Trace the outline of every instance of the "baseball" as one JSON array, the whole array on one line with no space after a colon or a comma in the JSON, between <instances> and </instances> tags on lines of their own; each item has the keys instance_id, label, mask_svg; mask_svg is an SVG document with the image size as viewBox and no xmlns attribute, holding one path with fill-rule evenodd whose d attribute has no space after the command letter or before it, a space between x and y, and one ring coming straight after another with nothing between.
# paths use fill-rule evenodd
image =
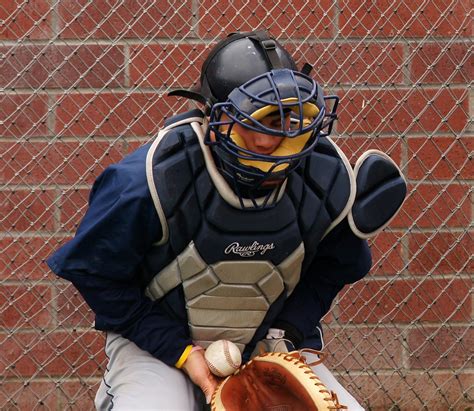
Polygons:
<instances>
[{"instance_id":1,"label":"baseball","mask_svg":"<svg viewBox=\"0 0 474 411\"><path fill-rule=\"evenodd\" d=\"M242 360L239 348L232 342L225 340L218 340L209 345L205 352L206 363L213 374L219 377L226 377L232 374L240 367Z\"/></svg>"}]
</instances>

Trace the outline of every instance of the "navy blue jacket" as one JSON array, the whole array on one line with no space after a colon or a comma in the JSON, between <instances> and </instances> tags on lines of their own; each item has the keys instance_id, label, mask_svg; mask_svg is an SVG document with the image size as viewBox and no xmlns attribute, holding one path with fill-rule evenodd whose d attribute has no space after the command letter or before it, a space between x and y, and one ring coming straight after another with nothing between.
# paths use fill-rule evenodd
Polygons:
<instances>
[{"instance_id":1,"label":"navy blue jacket","mask_svg":"<svg viewBox=\"0 0 474 411\"><path fill-rule=\"evenodd\" d=\"M150 145L145 145L118 163L107 168L96 181L91 192L88 209L73 239L63 246L48 259L47 263L57 275L72 282L82 295L96 315L95 327L99 330L116 331L169 365L175 364L186 346L191 343L182 296L179 292L171 293L170 297L153 302L143 293L147 282L141 271L141 264L151 245L162 237L161 225L148 188L145 170L145 159ZM317 247L315 258L306 270L310 274L303 276L290 298L286 300L277 321L296 328L304 339L301 345L320 349L319 333L315 331L320 320L328 311L334 298L344 285L355 282L367 274L371 265L370 252L366 241L354 236L346 221L345 219L329 233Z\"/></svg>"}]
</instances>

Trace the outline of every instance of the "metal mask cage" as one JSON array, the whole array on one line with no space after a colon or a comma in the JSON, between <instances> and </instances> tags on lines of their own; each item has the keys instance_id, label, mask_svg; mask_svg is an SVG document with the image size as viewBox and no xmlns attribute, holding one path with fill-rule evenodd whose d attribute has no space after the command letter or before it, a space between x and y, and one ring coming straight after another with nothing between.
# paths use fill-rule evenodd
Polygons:
<instances>
[{"instance_id":1,"label":"metal mask cage","mask_svg":"<svg viewBox=\"0 0 474 411\"><path fill-rule=\"evenodd\" d=\"M300 126L298 130L302 130L301 134L312 130L313 134L308 140L308 143L304 149L299 152L292 155L279 156L256 153L238 145L230 137L232 129L236 123L255 131L262 132L272 135L292 138L298 135L294 135L289 136L270 128L268 133L263 129L253 127L239 121L235 114L233 114L234 110L229 110L229 103L219 103L215 105L210 117L208 129L205 138L205 143L212 146L219 145L235 158L265 161L275 163L284 160L293 160L305 157L312 151L319 137L324 137L330 135L333 126L333 122L337 119L337 108L339 101L338 96L324 96L323 102L332 102L332 106L329 112L326 112L326 106L321 107L318 115L308 126L304 127ZM214 135L214 139L211 138L211 131ZM224 115L228 118L222 119ZM224 131L221 129L225 127Z\"/></svg>"},{"instance_id":2,"label":"metal mask cage","mask_svg":"<svg viewBox=\"0 0 474 411\"><path fill-rule=\"evenodd\" d=\"M278 166L286 162L291 162L294 160L298 160L306 156L313 150L314 146L317 142L317 137L319 137L319 128L312 131L312 135L309 137L308 142L304 149L294 154L284 155L280 156L271 154L263 154L252 151L235 143L231 136L232 127L236 124L234 121L225 132L218 130L214 131L216 138L216 142L205 141L211 145L218 145L226 149L227 153L231 154L233 158L245 160L255 160L274 163Z\"/></svg>"},{"instance_id":3,"label":"metal mask cage","mask_svg":"<svg viewBox=\"0 0 474 411\"><path fill-rule=\"evenodd\" d=\"M322 93L316 82L305 74L288 69L279 69L264 73L250 80L230 93L227 101L215 104L212 111L224 110L231 119L249 129L267 134L286 137L294 137L313 129L317 123L322 119L323 113L313 116L313 120L309 124L305 124L304 119L310 105L317 111L323 106ZM285 130L282 125L280 130L267 127L260 121L263 116L255 116L267 107L275 107L275 111L283 119L286 111L291 110L296 113L299 127L293 130Z\"/></svg>"}]
</instances>

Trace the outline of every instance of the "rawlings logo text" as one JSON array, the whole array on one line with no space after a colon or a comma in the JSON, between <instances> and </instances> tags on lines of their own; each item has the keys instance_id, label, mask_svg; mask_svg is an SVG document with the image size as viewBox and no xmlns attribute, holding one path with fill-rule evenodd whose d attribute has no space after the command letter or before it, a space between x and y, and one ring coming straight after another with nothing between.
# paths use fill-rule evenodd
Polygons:
<instances>
[{"instance_id":1,"label":"rawlings logo text","mask_svg":"<svg viewBox=\"0 0 474 411\"><path fill-rule=\"evenodd\" d=\"M266 244L261 244L256 241L254 241L251 245L241 246L238 242L234 242L228 245L224 251L226 255L232 253L240 255L242 257L251 257L255 256L258 252L260 255L264 255L267 251L275 248L274 243Z\"/></svg>"}]
</instances>

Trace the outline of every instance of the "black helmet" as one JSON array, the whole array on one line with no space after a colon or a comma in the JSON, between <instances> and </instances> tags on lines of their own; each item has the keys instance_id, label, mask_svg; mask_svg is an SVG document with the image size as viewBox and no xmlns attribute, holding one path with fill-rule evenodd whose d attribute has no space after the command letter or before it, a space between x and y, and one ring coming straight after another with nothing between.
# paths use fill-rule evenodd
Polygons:
<instances>
[{"instance_id":1,"label":"black helmet","mask_svg":"<svg viewBox=\"0 0 474 411\"><path fill-rule=\"evenodd\" d=\"M209 110L215 102L224 102L230 93L237 87L241 86L249 80L265 72L269 72L273 69L285 68L293 70L297 70L296 64L288 52L283 48L279 42L272 38L264 31L242 33L232 33L226 38L217 43L205 60L202 66L199 86L190 90L173 90L168 95L182 96L199 101L207 105Z\"/></svg>"},{"instance_id":2,"label":"black helmet","mask_svg":"<svg viewBox=\"0 0 474 411\"><path fill-rule=\"evenodd\" d=\"M261 74L276 69L285 68L293 70L297 70L295 62L285 49L275 40L270 38L264 31L254 33L234 33L215 47L203 64L201 79L201 91L212 103L225 101L233 90Z\"/></svg>"}]
</instances>

